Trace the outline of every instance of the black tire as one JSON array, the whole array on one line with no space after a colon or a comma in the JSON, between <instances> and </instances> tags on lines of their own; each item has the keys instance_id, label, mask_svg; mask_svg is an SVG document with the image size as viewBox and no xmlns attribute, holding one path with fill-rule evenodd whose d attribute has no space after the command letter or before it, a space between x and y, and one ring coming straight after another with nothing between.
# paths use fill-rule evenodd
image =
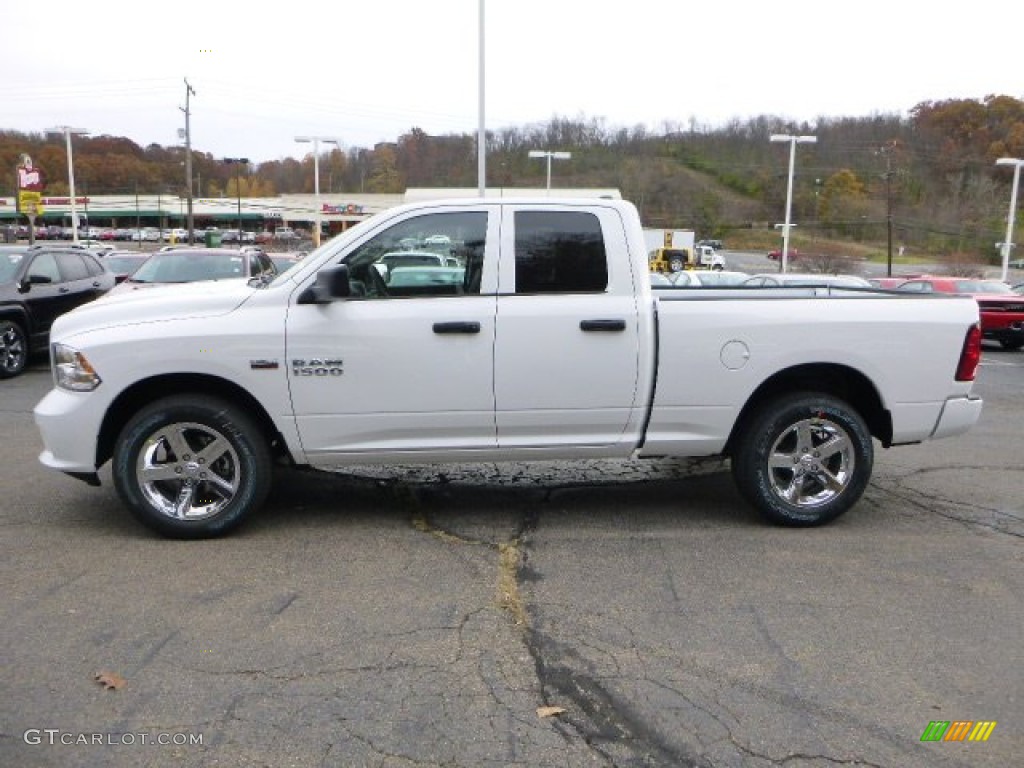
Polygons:
<instances>
[{"instance_id":1,"label":"black tire","mask_svg":"<svg viewBox=\"0 0 1024 768\"><path fill-rule=\"evenodd\" d=\"M119 435L112 462L113 479L119 496L138 520L149 528L171 538L196 539L219 536L238 526L247 515L262 504L270 488L272 476L272 462L268 440L255 422L239 409L218 398L202 395L178 395L159 400L143 408L131 418Z\"/></svg>"},{"instance_id":2,"label":"black tire","mask_svg":"<svg viewBox=\"0 0 1024 768\"><path fill-rule=\"evenodd\" d=\"M1024 345L1024 339L1001 339L1000 343L1003 349L1012 351L1021 349Z\"/></svg>"},{"instance_id":3,"label":"black tire","mask_svg":"<svg viewBox=\"0 0 1024 768\"><path fill-rule=\"evenodd\" d=\"M670 272L677 273L681 271L685 268L685 263L681 258L675 257L670 260L669 265Z\"/></svg>"},{"instance_id":4,"label":"black tire","mask_svg":"<svg viewBox=\"0 0 1024 768\"><path fill-rule=\"evenodd\" d=\"M816 526L832 521L853 506L861 497L871 476L873 463L873 446L870 434L861 416L847 402L828 395L803 392L784 396L765 402L745 425L732 455L732 473L740 494L773 523L790 526Z\"/></svg>"},{"instance_id":5,"label":"black tire","mask_svg":"<svg viewBox=\"0 0 1024 768\"><path fill-rule=\"evenodd\" d=\"M0 379L10 378L18 375L24 371L28 360L28 344L25 332L17 322L3 319L0 323Z\"/></svg>"}]
</instances>

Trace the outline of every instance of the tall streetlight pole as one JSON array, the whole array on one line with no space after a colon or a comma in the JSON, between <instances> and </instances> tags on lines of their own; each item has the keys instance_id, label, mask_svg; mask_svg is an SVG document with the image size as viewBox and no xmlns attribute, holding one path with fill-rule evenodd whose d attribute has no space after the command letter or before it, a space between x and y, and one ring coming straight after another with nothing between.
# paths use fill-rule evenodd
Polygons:
<instances>
[{"instance_id":1,"label":"tall streetlight pole","mask_svg":"<svg viewBox=\"0 0 1024 768\"><path fill-rule=\"evenodd\" d=\"M185 78L186 94L186 104L183 110L185 117L185 147L186 153L185 160L187 207L187 218L188 244L194 244L194 230L192 168L190 132L190 96L196 96L195 91Z\"/></svg>"},{"instance_id":2,"label":"tall streetlight pole","mask_svg":"<svg viewBox=\"0 0 1024 768\"><path fill-rule=\"evenodd\" d=\"M1019 182L1021 168L1024 163L1024 159L1004 157L996 160L996 166L1013 166L1014 170L1011 195L1006 234L1002 247L1002 259L1001 280L1005 282L1008 276L1008 269L1010 256L1013 245L1013 234Z\"/></svg>"},{"instance_id":3,"label":"tall streetlight pole","mask_svg":"<svg viewBox=\"0 0 1024 768\"><path fill-rule=\"evenodd\" d=\"M479 59L478 87L479 93L478 116L479 120L478 131L478 193L481 198L486 195L486 139L485 116L485 43L484 0L479 0L479 31L478 35Z\"/></svg>"},{"instance_id":4,"label":"tall streetlight pole","mask_svg":"<svg viewBox=\"0 0 1024 768\"><path fill-rule=\"evenodd\" d=\"M802 136L779 134L770 135L770 141L774 143L788 142L790 146L785 222L783 226L783 246L780 260L781 272L787 272L789 244L789 236L791 225L791 212L796 143L816 143L816 136Z\"/></svg>"},{"instance_id":5,"label":"tall streetlight pole","mask_svg":"<svg viewBox=\"0 0 1024 768\"><path fill-rule=\"evenodd\" d=\"M249 161L248 158L224 158L224 162L230 165L236 165L236 170L235 174L236 180L237 209L238 219L238 248L241 249L242 245L242 220L241 205L240 182L240 169L242 165L248 165Z\"/></svg>"},{"instance_id":6,"label":"tall streetlight pole","mask_svg":"<svg viewBox=\"0 0 1024 768\"><path fill-rule=\"evenodd\" d=\"M74 244L79 242L78 227L78 219L76 203L71 135L89 135L87 130L64 125L50 128L49 133L63 133L65 137L68 169L69 192L71 213L72 236Z\"/></svg>"},{"instance_id":7,"label":"tall streetlight pole","mask_svg":"<svg viewBox=\"0 0 1024 768\"><path fill-rule=\"evenodd\" d=\"M299 143L313 143L314 174L314 202L315 208L314 219L313 248L319 247L321 238L321 207L319 185L319 146L321 142L340 146L339 141L333 138L318 136L296 136L295 141Z\"/></svg>"},{"instance_id":8,"label":"tall streetlight pole","mask_svg":"<svg viewBox=\"0 0 1024 768\"><path fill-rule=\"evenodd\" d=\"M550 195L551 185L551 179L552 159L567 160L572 156L570 152L558 151L549 151L533 150L528 153L529 158L546 158L547 165L546 184L547 193Z\"/></svg>"}]
</instances>

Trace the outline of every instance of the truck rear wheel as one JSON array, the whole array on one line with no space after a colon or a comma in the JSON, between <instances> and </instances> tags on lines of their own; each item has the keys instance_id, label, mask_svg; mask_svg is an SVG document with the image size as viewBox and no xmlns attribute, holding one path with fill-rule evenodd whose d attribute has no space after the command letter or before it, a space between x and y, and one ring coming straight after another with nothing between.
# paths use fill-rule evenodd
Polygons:
<instances>
[{"instance_id":1,"label":"truck rear wheel","mask_svg":"<svg viewBox=\"0 0 1024 768\"><path fill-rule=\"evenodd\" d=\"M873 447L870 434L861 416L846 402L828 395L806 392L788 395L766 402L747 424L732 457L732 472L740 494L771 522L792 526L813 526L827 523L841 515L860 499L870 478L873 464Z\"/></svg>"},{"instance_id":2,"label":"truck rear wheel","mask_svg":"<svg viewBox=\"0 0 1024 768\"><path fill-rule=\"evenodd\" d=\"M243 412L218 398L201 395L179 395L159 400L141 409L125 426L118 438L112 465L115 487L122 500L141 523L167 537L194 539L218 536L235 527L264 500L269 490L272 476L272 462L268 443L259 427Z\"/></svg>"}]
</instances>

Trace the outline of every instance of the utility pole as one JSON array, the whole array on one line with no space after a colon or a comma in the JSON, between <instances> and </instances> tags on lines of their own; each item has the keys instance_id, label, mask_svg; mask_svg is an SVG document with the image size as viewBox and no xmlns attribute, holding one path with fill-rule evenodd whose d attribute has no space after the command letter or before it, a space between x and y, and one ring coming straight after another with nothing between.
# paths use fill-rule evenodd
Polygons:
<instances>
[{"instance_id":1,"label":"utility pole","mask_svg":"<svg viewBox=\"0 0 1024 768\"><path fill-rule=\"evenodd\" d=\"M186 151L185 164L187 199L187 218L188 244L194 244L193 188L192 179L192 164L190 134L190 96L197 95L185 77L184 81L186 88L186 105L182 110L185 115L185 147Z\"/></svg>"},{"instance_id":2,"label":"utility pole","mask_svg":"<svg viewBox=\"0 0 1024 768\"><path fill-rule=\"evenodd\" d=\"M886 187L886 214L887 236L887 276L892 277L893 246L892 237L892 227L893 223L892 208L891 179L893 173L891 167L891 154L893 143L882 148L877 151L885 156L886 162L886 171L883 175Z\"/></svg>"}]
</instances>

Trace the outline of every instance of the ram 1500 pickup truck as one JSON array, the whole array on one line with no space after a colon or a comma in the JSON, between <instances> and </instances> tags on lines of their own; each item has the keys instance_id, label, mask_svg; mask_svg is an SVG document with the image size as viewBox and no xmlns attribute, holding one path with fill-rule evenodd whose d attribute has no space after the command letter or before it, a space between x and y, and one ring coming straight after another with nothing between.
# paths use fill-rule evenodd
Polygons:
<instances>
[{"instance_id":1,"label":"ram 1500 pickup truck","mask_svg":"<svg viewBox=\"0 0 1024 768\"><path fill-rule=\"evenodd\" d=\"M119 497L142 523L171 537L209 537L231 530L265 499L277 461L319 469L347 464L727 455L741 495L777 524L814 525L832 520L855 504L870 480L874 441L885 447L961 434L978 420L983 403L970 392L980 354L979 311L973 298L909 296L833 288L699 289L652 293L642 227L636 210L628 201L503 198L413 204L388 210L339 235L271 282L189 284L101 299L58 319L50 333L54 386L33 413L44 442L41 463L96 485L107 461ZM408 248L443 248L446 265L390 265L388 256Z\"/></svg>"}]
</instances>

